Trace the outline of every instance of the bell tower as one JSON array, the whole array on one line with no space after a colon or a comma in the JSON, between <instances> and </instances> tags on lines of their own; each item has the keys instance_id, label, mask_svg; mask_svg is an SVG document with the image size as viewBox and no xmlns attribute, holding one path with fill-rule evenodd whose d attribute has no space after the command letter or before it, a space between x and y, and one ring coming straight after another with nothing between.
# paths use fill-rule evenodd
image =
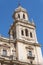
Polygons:
<instances>
[{"instance_id":1,"label":"bell tower","mask_svg":"<svg viewBox=\"0 0 43 65\"><path fill-rule=\"evenodd\" d=\"M29 19L28 13L27 13L26 9L22 8L24 7L18 6L20 7L16 8L14 12L12 18L13 16L14 21L12 25L11 26L10 30L8 31L10 32L10 36L12 39L16 39L14 38L19 39L26 41L30 41L29 42L33 41L34 43L37 42L37 39L35 30L35 26L34 21L30 22Z\"/></svg>"},{"instance_id":2,"label":"bell tower","mask_svg":"<svg viewBox=\"0 0 43 65\"><path fill-rule=\"evenodd\" d=\"M38 44L36 33L36 27L33 20L30 22L28 13L27 13L26 9L22 8L24 7L18 6L20 7L16 8L14 12L12 18L13 16L14 21L9 30L10 39L14 41L14 43L18 46L16 47L17 49L17 59L20 61L24 62L28 62L29 64L33 63L34 64L41 64L41 61L39 60L42 60L42 56L41 51L40 44ZM38 53L38 51L39 51L39 52Z\"/></svg>"}]
</instances>

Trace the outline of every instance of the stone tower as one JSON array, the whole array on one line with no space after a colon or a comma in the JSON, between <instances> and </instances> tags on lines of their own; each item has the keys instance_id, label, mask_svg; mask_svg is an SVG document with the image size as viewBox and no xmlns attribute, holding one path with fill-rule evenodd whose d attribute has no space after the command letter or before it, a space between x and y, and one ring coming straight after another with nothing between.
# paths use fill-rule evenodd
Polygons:
<instances>
[{"instance_id":1,"label":"stone tower","mask_svg":"<svg viewBox=\"0 0 43 65\"><path fill-rule=\"evenodd\" d=\"M15 48L16 52L16 56L18 61L20 61L20 62L25 64L26 63L29 65L35 64L34 65L36 64L37 65L41 64L39 65L41 65L42 61L41 63L42 59L41 47L38 41L37 40L36 31L36 27L34 23L34 21L30 22L28 13L27 13L26 9L22 8L24 7L18 6L20 7L16 8L13 14L13 16L12 16L14 21L9 30L10 41L11 40L13 40L15 45L16 45L16 50Z\"/></svg>"}]
</instances>

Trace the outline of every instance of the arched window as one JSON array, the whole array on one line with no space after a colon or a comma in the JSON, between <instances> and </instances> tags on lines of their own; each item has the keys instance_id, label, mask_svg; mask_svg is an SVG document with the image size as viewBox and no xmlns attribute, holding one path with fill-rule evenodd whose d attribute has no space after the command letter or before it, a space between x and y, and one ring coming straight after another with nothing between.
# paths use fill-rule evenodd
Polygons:
<instances>
[{"instance_id":1,"label":"arched window","mask_svg":"<svg viewBox=\"0 0 43 65\"><path fill-rule=\"evenodd\" d=\"M20 18L20 14L18 14L18 18Z\"/></svg>"},{"instance_id":2,"label":"arched window","mask_svg":"<svg viewBox=\"0 0 43 65\"><path fill-rule=\"evenodd\" d=\"M21 31L21 35L24 35L24 31L22 29Z\"/></svg>"},{"instance_id":3,"label":"arched window","mask_svg":"<svg viewBox=\"0 0 43 65\"><path fill-rule=\"evenodd\" d=\"M30 32L30 36L32 39L32 32Z\"/></svg>"},{"instance_id":4,"label":"arched window","mask_svg":"<svg viewBox=\"0 0 43 65\"><path fill-rule=\"evenodd\" d=\"M29 30L25 29L25 35L28 36L28 31Z\"/></svg>"},{"instance_id":5,"label":"arched window","mask_svg":"<svg viewBox=\"0 0 43 65\"><path fill-rule=\"evenodd\" d=\"M25 15L23 13L23 17L25 20Z\"/></svg>"}]
</instances>

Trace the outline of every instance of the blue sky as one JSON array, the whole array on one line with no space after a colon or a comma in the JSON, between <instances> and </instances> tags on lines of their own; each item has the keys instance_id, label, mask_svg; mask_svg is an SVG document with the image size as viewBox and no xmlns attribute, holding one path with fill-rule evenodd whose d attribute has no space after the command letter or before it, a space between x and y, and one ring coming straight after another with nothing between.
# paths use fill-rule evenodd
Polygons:
<instances>
[{"instance_id":1,"label":"blue sky","mask_svg":"<svg viewBox=\"0 0 43 65\"><path fill-rule=\"evenodd\" d=\"M27 9L27 10L30 20L33 18L34 20L34 24L35 22L36 28L37 38L39 42L42 46L41 45L42 51L43 53L43 0L20 0L21 5L22 6ZM17 9L18 5L18 2L19 0L0 0L0 34L5 37L8 37L8 33L10 25L13 23L12 15L16 7Z\"/></svg>"}]
</instances>

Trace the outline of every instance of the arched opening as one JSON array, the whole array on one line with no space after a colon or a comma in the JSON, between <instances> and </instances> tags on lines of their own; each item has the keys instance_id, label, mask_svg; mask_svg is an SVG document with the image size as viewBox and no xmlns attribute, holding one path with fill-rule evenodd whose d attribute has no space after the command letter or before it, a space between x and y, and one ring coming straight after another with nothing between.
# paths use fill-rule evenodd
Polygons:
<instances>
[{"instance_id":1,"label":"arched opening","mask_svg":"<svg viewBox=\"0 0 43 65\"><path fill-rule=\"evenodd\" d=\"M20 14L18 14L18 18L20 18Z\"/></svg>"},{"instance_id":2,"label":"arched opening","mask_svg":"<svg viewBox=\"0 0 43 65\"><path fill-rule=\"evenodd\" d=\"M23 17L25 20L25 15L23 13Z\"/></svg>"},{"instance_id":3,"label":"arched opening","mask_svg":"<svg viewBox=\"0 0 43 65\"><path fill-rule=\"evenodd\" d=\"M28 36L28 31L29 30L25 29L25 35Z\"/></svg>"},{"instance_id":4,"label":"arched opening","mask_svg":"<svg viewBox=\"0 0 43 65\"><path fill-rule=\"evenodd\" d=\"M22 29L21 31L21 35L24 35L24 31Z\"/></svg>"}]
</instances>

